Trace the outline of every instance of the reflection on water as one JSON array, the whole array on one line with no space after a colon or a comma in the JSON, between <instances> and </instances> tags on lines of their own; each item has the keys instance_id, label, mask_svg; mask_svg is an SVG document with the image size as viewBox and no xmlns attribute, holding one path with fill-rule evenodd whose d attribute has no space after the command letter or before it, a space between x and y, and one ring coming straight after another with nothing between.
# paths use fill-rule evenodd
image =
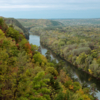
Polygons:
<instances>
[{"instance_id":1,"label":"reflection on water","mask_svg":"<svg viewBox=\"0 0 100 100\"><path fill-rule=\"evenodd\" d=\"M80 70L79 70L69 63L67 62L65 62L65 66L68 67L69 67L70 72L73 73L73 77L78 79L79 82L82 83L86 82L88 85L89 86L93 83L95 83L97 87L98 93L96 93L97 96L99 100L100 100L100 80L95 80L97 79L93 78L89 75ZM41 47L41 53L45 56L46 51L47 53L47 48L43 47L40 43L40 36L34 35L30 35L29 40L29 42L33 44ZM50 51L51 57L51 59L56 59L57 62L60 62L58 61L62 59L56 56L56 55L51 52Z\"/></svg>"}]
</instances>

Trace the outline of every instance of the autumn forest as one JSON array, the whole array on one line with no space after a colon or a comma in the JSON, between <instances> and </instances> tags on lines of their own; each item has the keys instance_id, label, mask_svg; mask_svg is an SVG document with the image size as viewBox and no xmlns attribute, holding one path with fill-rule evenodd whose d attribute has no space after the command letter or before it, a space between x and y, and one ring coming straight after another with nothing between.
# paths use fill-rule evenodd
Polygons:
<instances>
[{"instance_id":1,"label":"autumn forest","mask_svg":"<svg viewBox=\"0 0 100 100\"><path fill-rule=\"evenodd\" d=\"M88 88L85 84L81 84L77 81L72 79L68 73L64 70L62 61L58 62L58 63L51 60L49 51L47 51L46 56L42 55L39 51L39 47L36 45L30 44L28 40L29 39L29 35L28 31L32 34L39 35L41 44L46 47L51 51L57 56L58 56L63 60L72 64L76 68L90 75L100 81L100 28L99 19L86 20L86 22L83 20L48 20L44 20L42 19L38 20L32 19L34 20L22 19L14 19L0 18L0 100L98 100L95 94L96 92L94 83L89 87Z\"/></svg>"}]
</instances>

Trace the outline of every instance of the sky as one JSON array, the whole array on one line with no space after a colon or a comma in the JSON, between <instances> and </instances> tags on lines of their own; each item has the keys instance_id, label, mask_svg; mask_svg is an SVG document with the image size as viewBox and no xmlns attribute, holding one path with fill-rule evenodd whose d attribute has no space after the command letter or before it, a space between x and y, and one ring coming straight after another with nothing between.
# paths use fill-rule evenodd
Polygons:
<instances>
[{"instance_id":1,"label":"sky","mask_svg":"<svg viewBox=\"0 0 100 100\"><path fill-rule=\"evenodd\" d=\"M0 16L7 17L19 18L36 19L58 19L79 18L100 18L100 0L0 0Z\"/></svg>"}]
</instances>

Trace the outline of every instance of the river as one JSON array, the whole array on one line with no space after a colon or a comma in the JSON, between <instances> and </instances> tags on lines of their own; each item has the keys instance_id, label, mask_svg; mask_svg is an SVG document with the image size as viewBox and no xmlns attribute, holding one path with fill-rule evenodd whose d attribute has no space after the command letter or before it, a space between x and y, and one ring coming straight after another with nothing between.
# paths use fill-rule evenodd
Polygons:
<instances>
[{"instance_id":1,"label":"river","mask_svg":"<svg viewBox=\"0 0 100 100\"><path fill-rule=\"evenodd\" d=\"M87 83L88 87L93 83L97 84L96 85L96 89L99 91L96 93L96 95L98 98L100 100L100 80L98 80L94 78L80 70L79 70L69 63L64 61L65 63L64 67L68 67L69 68L71 73L73 73L73 77L76 78L77 78L77 79L81 84L85 82ZM41 47L41 53L45 56L46 51L47 53L48 48L43 47L40 42L40 36L34 35L30 35L29 38L29 43L33 43L31 44L39 46ZM51 58L52 59L56 59L56 62L58 62L62 59L58 57L50 51L51 56L50 54Z\"/></svg>"}]
</instances>

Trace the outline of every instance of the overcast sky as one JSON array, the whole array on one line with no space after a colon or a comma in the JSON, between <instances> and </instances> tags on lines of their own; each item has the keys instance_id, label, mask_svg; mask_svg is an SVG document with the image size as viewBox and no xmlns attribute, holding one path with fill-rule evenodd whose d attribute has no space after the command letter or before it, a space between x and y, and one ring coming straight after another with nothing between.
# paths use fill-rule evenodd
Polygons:
<instances>
[{"instance_id":1,"label":"overcast sky","mask_svg":"<svg viewBox=\"0 0 100 100\"><path fill-rule=\"evenodd\" d=\"M46 17L46 19L50 18L48 19L55 18L100 18L100 0L0 0L0 16L8 17L21 18L32 18L45 19Z\"/></svg>"}]
</instances>

